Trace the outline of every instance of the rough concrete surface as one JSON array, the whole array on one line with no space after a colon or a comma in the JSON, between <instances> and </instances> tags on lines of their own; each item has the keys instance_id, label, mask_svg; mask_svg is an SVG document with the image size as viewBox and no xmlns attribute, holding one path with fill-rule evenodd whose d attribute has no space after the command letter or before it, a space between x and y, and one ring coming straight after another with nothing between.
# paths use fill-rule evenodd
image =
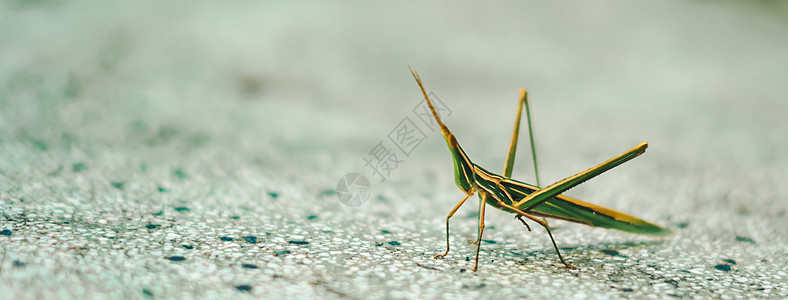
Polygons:
<instances>
[{"instance_id":1,"label":"rough concrete surface","mask_svg":"<svg viewBox=\"0 0 788 300\"><path fill-rule=\"evenodd\" d=\"M735 1L469 2L367 2L221 1L14 1L0 2L0 299L246 298L636 298L788 298L788 156L788 6L783 1ZM543 186L595 165L647 139L650 146L644 155L567 192L571 196L636 215L674 230L669 238L653 238L551 220L562 254L580 270L568 270L561 265L542 227L529 232L509 214L488 208L478 272L472 272L478 214L477 198L473 198L452 218L451 251L444 260L431 257L444 250L444 217L463 194L454 186L451 160L443 140L420 119L421 96L407 69L408 63L419 71L427 89L441 100L446 122L474 162L498 173L503 165L520 87L528 87ZM525 130L513 177L535 182ZM357 171L370 185L354 180L344 191L342 177Z\"/></svg>"}]
</instances>

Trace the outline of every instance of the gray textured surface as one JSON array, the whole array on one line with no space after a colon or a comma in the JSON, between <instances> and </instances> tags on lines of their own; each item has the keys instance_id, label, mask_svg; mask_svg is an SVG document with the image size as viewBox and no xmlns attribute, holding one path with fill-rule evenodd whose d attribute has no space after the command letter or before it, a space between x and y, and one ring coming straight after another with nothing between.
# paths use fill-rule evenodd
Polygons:
<instances>
[{"instance_id":1,"label":"gray textured surface","mask_svg":"<svg viewBox=\"0 0 788 300\"><path fill-rule=\"evenodd\" d=\"M642 2L574 3L570 6L466 3L370 5L349 3L123 4L67 4L60 1L6 1L0 9L0 299L133 298L225 298L248 295L272 298L327 298L624 297L783 298L788 296L787 183L788 113L788 10L783 2ZM462 193L454 187L449 156L442 141L432 134L382 183L371 174L361 159L415 107L420 95L405 65L416 66L425 82L453 111L446 121L474 161L495 171L502 167L519 86L530 89L543 181L558 181L648 139L651 146L644 156L568 192L572 196L634 214L674 229L675 236L662 240L554 221L556 238L566 258L581 269L571 272L560 266L543 230L527 231L509 215L489 209L479 272L468 272L474 247L464 241L475 237L475 204L466 204L453 220L452 253L441 261L431 257L443 249L443 219ZM365 172L372 183L372 200L357 208L343 206L330 192L345 173ZM521 145L514 177L534 181L527 147Z\"/></svg>"}]
</instances>

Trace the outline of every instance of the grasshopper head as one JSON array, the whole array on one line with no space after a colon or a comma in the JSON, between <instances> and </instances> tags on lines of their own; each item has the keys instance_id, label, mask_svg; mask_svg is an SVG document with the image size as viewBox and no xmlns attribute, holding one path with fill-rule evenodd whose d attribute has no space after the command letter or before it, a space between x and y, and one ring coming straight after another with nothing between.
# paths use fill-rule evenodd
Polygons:
<instances>
[{"instance_id":1,"label":"grasshopper head","mask_svg":"<svg viewBox=\"0 0 788 300\"><path fill-rule=\"evenodd\" d=\"M455 182L460 189L467 194L474 186L475 179L473 169L473 164L457 142L456 138L453 134L450 133L444 134L444 138L451 153L454 167ZM448 132L447 128L446 132Z\"/></svg>"}]
</instances>

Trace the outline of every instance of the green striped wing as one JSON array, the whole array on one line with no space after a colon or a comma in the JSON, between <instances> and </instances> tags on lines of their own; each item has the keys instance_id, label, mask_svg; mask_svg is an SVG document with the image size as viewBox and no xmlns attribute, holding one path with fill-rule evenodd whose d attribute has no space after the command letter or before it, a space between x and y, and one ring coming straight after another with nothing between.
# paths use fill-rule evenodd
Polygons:
<instances>
[{"instance_id":1,"label":"green striped wing","mask_svg":"<svg viewBox=\"0 0 788 300\"><path fill-rule=\"evenodd\" d=\"M523 211L531 214L543 217L559 219L571 222L639 234L661 236L670 235L672 232L668 229L631 215L608 208L583 201L563 195L558 195ZM503 187L515 200L522 199L535 192L540 189L528 184L513 180L507 180L500 183Z\"/></svg>"}]
</instances>

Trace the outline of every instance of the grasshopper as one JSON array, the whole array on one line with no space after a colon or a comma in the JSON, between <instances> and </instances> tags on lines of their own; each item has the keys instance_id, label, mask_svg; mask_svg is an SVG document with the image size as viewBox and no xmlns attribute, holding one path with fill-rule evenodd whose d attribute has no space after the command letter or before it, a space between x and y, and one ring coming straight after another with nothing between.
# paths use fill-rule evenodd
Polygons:
<instances>
[{"instance_id":1,"label":"grasshopper","mask_svg":"<svg viewBox=\"0 0 788 300\"><path fill-rule=\"evenodd\" d=\"M478 236L475 242L476 248L475 260L473 271L477 270L482 237L485 226L484 222L486 205L511 213L531 231L523 217L530 219L545 228L561 262L569 269L577 268L566 262L557 247L546 218L552 218L592 226L618 230L631 233L659 236L664 236L672 234L671 230L630 215L563 195L561 193L644 153L648 144L643 142L633 148L598 165L554 183L544 188L540 188L534 143L526 90L521 88L514 129L502 175L493 173L472 162L460 146L456 138L441 120L426 91L418 74L408 66L414 78L418 84L439 127L452 156L456 186L466 194L452 209L446 218L446 249L445 253L434 255L436 259L445 257L450 250L449 237L449 220L468 198L477 193L480 197ZM536 186L512 179L511 177L519 135L520 122L523 106L526 110L532 154L537 181Z\"/></svg>"}]
</instances>

